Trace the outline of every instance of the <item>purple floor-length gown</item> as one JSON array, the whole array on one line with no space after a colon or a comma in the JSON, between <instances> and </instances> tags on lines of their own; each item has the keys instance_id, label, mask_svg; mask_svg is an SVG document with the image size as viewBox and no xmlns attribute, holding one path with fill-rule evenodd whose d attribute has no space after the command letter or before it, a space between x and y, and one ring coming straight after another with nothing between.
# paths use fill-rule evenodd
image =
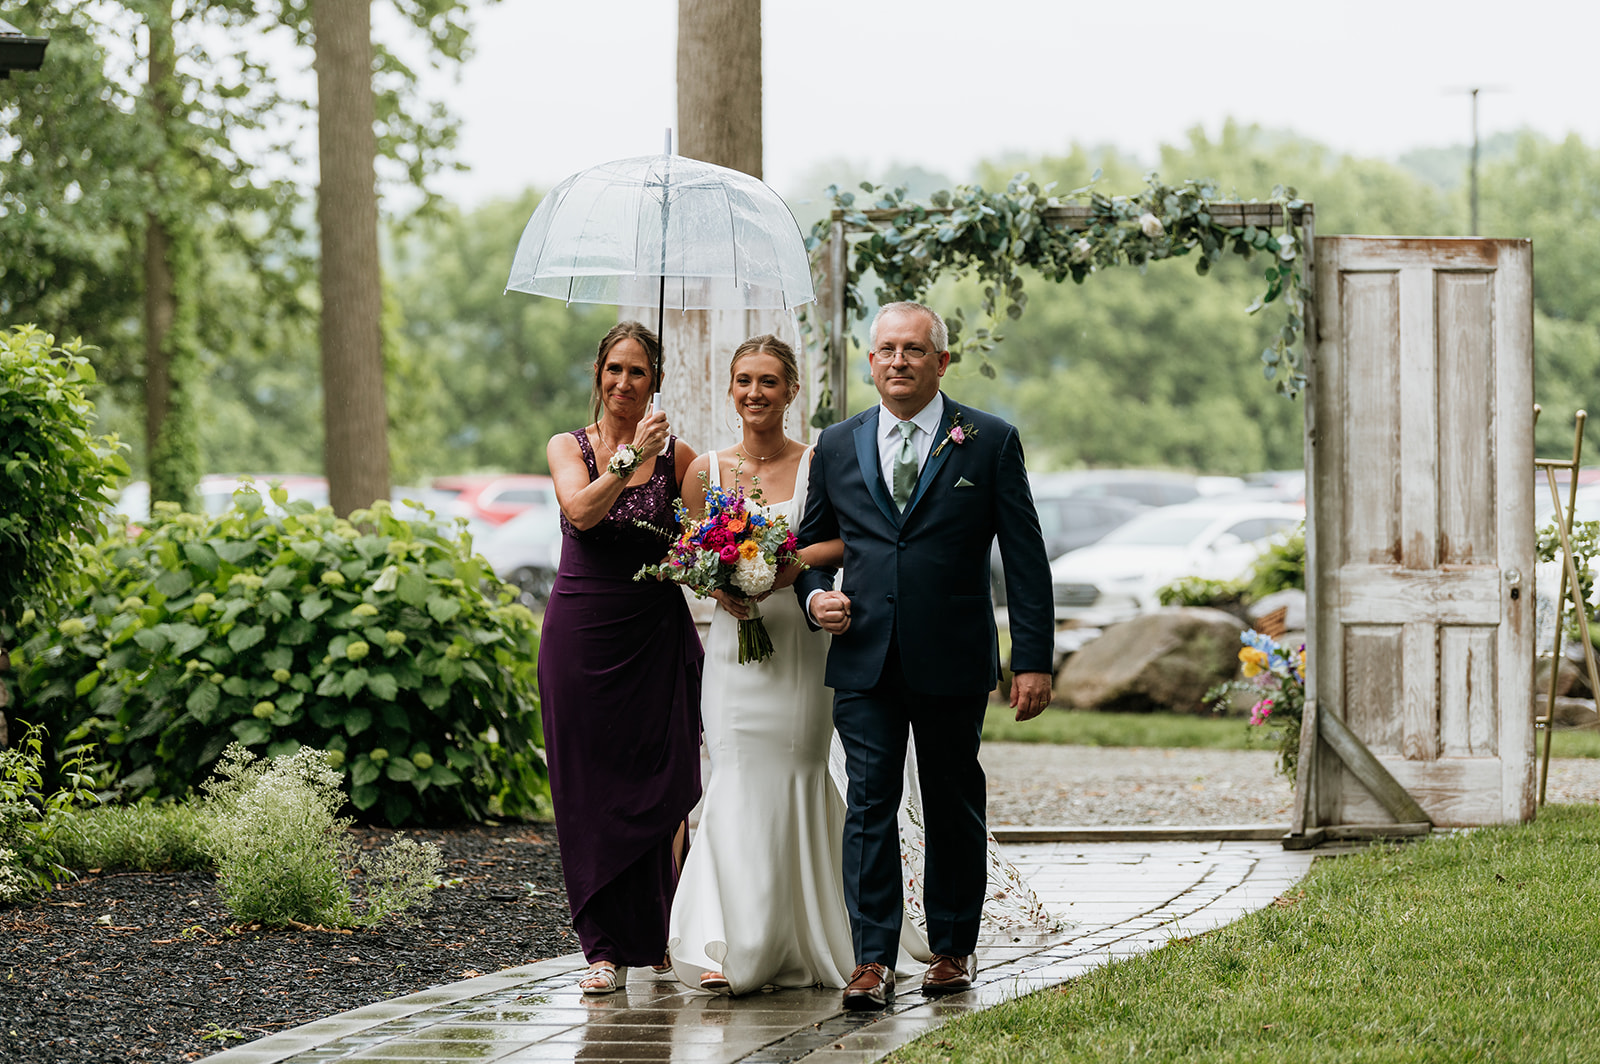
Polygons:
<instances>
[{"instance_id":1,"label":"purple floor-length gown","mask_svg":"<svg viewBox=\"0 0 1600 1064\"><path fill-rule=\"evenodd\" d=\"M698 717L703 651L680 588L675 583L631 579L641 566L661 561L670 540L638 525L639 520L675 532L673 502L679 494L674 471L675 440L670 439L646 484L626 488L606 517L592 529L577 530L562 516L562 558L542 626L538 666L546 754L567 893L585 958L635 966L660 964L665 952L675 875L671 839L700 796ZM600 474L585 430L574 431L592 481Z\"/></svg>"}]
</instances>

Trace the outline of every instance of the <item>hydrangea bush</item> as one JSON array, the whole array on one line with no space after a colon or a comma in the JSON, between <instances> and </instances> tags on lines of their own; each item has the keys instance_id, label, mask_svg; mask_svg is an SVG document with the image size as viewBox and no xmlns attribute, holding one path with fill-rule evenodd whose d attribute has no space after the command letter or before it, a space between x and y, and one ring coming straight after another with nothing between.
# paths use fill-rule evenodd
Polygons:
<instances>
[{"instance_id":1,"label":"hydrangea bush","mask_svg":"<svg viewBox=\"0 0 1600 1064\"><path fill-rule=\"evenodd\" d=\"M327 751L357 810L389 823L543 814L549 807L537 713L535 618L470 550L470 539L434 522L399 520L383 502L346 520L274 489L272 514L255 488L240 489L230 510L215 516L190 514L160 503L148 527L83 550L86 590L21 646L20 681L30 713L69 742L98 741L126 798L183 795L207 777L225 748L234 741L266 757L291 754L304 745Z\"/></svg>"}]
</instances>

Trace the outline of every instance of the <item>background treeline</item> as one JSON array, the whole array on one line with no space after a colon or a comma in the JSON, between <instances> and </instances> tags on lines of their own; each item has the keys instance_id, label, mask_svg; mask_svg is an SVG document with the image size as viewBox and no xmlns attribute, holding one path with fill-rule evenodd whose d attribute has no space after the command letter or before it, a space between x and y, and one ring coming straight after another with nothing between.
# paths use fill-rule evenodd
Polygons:
<instances>
[{"instance_id":1,"label":"background treeline","mask_svg":"<svg viewBox=\"0 0 1600 1064\"><path fill-rule=\"evenodd\" d=\"M1010 327L989 381L969 365L955 367L947 383L955 396L1004 413L1024 428L1033 467L1154 465L1230 474L1302 465L1301 404L1280 399L1262 377L1257 356L1279 323L1271 310L1255 319L1243 311L1261 290L1256 264L1230 262L1203 278L1182 259L1096 275L1080 286L1030 279L1028 312ZM502 293L510 256L539 195L533 191L466 211L446 203L389 225L385 248L385 346L395 483L468 470L544 471L547 437L586 420L590 359L615 311ZM213 202L197 205L195 225L208 234L196 333L203 367L195 404L202 467L208 471L317 471L322 461L313 246L289 215ZM786 189L803 227L823 209L825 184L903 183L920 195L964 181L995 189L1020 170L1065 190L1084 185L1097 168L1107 193L1137 190L1152 167L1169 181L1208 176L1239 198L1265 197L1276 184L1290 185L1315 204L1317 234L1463 235L1467 228L1464 150L1422 150L1395 163L1346 156L1292 135L1227 124L1214 139L1199 130L1151 164L1108 148L1074 148L1064 156L994 159L974 174L862 173L840 162L820 165L806 188ZM1570 449L1571 411L1600 405L1600 148L1526 135L1489 141L1480 170L1482 233L1536 241L1536 397L1549 414L1539 424L1539 452L1559 456ZM0 263L0 325L27 322L96 344L103 429L140 441L143 397L136 350L138 234L122 233L83 196L56 204L56 243L36 243L25 266L8 246ZM952 278L930 297L936 305L977 307L976 291ZM51 261L68 253L95 267L68 291L53 281L71 266ZM864 381L851 389L853 410L872 399ZM131 459L137 475L146 460L136 444Z\"/></svg>"}]
</instances>

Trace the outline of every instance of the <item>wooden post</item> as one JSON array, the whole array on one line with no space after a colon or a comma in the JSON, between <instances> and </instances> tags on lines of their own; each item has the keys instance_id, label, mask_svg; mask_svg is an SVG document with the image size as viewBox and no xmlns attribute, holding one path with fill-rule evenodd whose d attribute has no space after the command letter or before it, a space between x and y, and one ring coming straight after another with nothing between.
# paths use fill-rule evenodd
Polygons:
<instances>
[{"instance_id":1,"label":"wooden post","mask_svg":"<svg viewBox=\"0 0 1600 1064\"><path fill-rule=\"evenodd\" d=\"M827 379L835 421L842 421L847 415L847 379L849 340L849 317L845 303L845 284L848 249L842 212L835 211L830 230L829 265L829 305L831 325L827 355Z\"/></svg>"}]
</instances>

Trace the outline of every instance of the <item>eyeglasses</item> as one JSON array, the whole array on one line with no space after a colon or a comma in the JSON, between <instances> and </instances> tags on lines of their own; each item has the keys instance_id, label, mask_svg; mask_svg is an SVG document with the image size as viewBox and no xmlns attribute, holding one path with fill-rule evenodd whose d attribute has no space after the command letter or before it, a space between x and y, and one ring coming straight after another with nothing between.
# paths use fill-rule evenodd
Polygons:
<instances>
[{"instance_id":1,"label":"eyeglasses","mask_svg":"<svg viewBox=\"0 0 1600 1064\"><path fill-rule=\"evenodd\" d=\"M871 358L878 363L889 364L894 362L897 355L904 358L907 363L919 363L929 357L932 353L916 346L894 347L885 346L874 350L871 354Z\"/></svg>"}]
</instances>

